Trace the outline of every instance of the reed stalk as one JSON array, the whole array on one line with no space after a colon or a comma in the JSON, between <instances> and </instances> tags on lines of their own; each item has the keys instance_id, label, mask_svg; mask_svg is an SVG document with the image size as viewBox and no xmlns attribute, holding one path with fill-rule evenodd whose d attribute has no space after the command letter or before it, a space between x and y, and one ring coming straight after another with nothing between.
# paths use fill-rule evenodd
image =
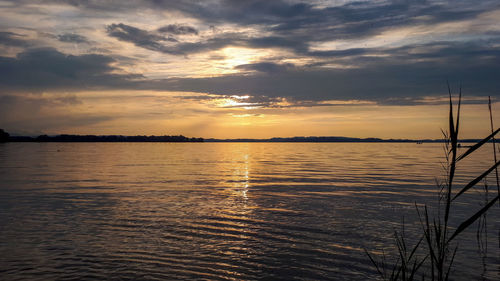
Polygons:
<instances>
[{"instance_id":1,"label":"reed stalk","mask_svg":"<svg viewBox=\"0 0 500 281\"><path fill-rule=\"evenodd\" d=\"M457 253L458 245L455 241L457 237L482 217L485 218L487 211L499 200L500 190L497 167L500 163L496 157L495 135L499 132L500 128L494 131L490 100L489 106L491 129L491 134L472 146L462 154L458 155L458 138L460 126L460 115L462 95L460 86L458 97L457 113L455 119L451 90L448 83L449 103L449 125L448 132L442 131L445 139L446 161L446 175L444 183L439 185L440 189L438 201L438 211L436 215L430 216L426 205L421 209L415 206L420 222L422 231L421 238L413 247L409 247L404 231L404 225L401 232L395 232L395 242L398 255L389 275L386 268L385 255L382 262L377 262L376 258L366 250L367 255L376 268L383 280L414 280L418 278L423 280L426 276L435 281L446 281L450 279L451 270ZM487 197L481 208L457 226L450 225L450 218L453 214L453 205L457 200L462 199L462 195L482 181L495 170L498 194L491 200ZM454 185L457 163L470 155L489 141L493 141L494 151L494 164L463 187L459 188ZM419 272L423 268L431 272ZM427 266L422 267L422 264L427 261ZM485 189L487 185L485 181Z\"/></svg>"}]
</instances>

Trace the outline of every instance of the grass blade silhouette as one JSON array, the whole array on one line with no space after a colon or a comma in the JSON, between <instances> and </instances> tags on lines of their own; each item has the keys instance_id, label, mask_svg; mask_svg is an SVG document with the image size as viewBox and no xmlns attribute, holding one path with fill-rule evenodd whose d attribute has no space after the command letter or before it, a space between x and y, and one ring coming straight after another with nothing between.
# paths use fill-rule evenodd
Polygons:
<instances>
[{"instance_id":1,"label":"grass blade silhouette","mask_svg":"<svg viewBox=\"0 0 500 281\"><path fill-rule=\"evenodd\" d=\"M473 223L491 207L499 199L500 195L498 195L479 211L464 222L461 224L459 226L454 233L448 240L448 242L449 242L455 238L456 236L462 232L469 226Z\"/></svg>"},{"instance_id":2,"label":"grass blade silhouette","mask_svg":"<svg viewBox=\"0 0 500 281\"><path fill-rule=\"evenodd\" d=\"M452 267L451 265L452 265L455 258L458 247L459 246L456 246L453 253L450 263L450 266L449 265L448 270L446 274L445 280L449 280L449 275Z\"/></svg>"},{"instance_id":3,"label":"grass blade silhouette","mask_svg":"<svg viewBox=\"0 0 500 281\"><path fill-rule=\"evenodd\" d=\"M499 194L493 200L485 199L484 205L468 219L460 223L456 229L449 225L450 219L453 215L452 210L453 201L476 185L500 165L500 161L495 160L492 166L460 189L454 186L454 181L457 170L457 163L477 150L490 140L494 140L495 136L500 130L493 131L493 123L491 122L491 134L478 142L458 157L458 135L460 127L461 107L461 86L458 97L457 111L455 116L453 100L449 83L447 83L449 95L449 125L448 132L441 130L444 135L446 164L442 164L446 172L446 177L443 183L436 182L439 190L437 215L430 216L426 203L421 211L415 202L416 209L423 234L414 247L409 247L404 234L404 227L402 233L395 232L397 255L393 258L397 261L392 265L392 273L388 274L385 269L385 264L378 262L367 252L370 259L384 280L415 280L419 270L423 281L427 276L431 280L446 281L451 278L453 264L457 253L458 246L452 247L451 243L458 235L466 230L476 221L485 216L488 211L498 200L500 204L500 185L498 183ZM426 253L423 258L419 257L421 247ZM423 273L421 268L425 261L426 265ZM490 102L490 121L492 121L491 106ZM454 197L455 189L458 191ZM426 247L421 244L427 243Z\"/></svg>"},{"instance_id":4,"label":"grass blade silhouette","mask_svg":"<svg viewBox=\"0 0 500 281\"><path fill-rule=\"evenodd\" d=\"M379 265L368 251L367 249L364 249L365 252L369 258L372 263L375 267L380 276L384 278L385 276L385 275L381 270L379 266Z\"/></svg>"},{"instance_id":5,"label":"grass blade silhouette","mask_svg":"<svg viewBox=\"0 0 500 281\"><path fill-rule=\"evenodd\" d=\"M454 200L469 189L474 186L486 176L490 173L495 169L497 168L497 167L500 163L500 161L499 161L491 167L486 171L478 177L470 182L455 195L453 199Z\"/></svg>"},{"instance_id":6,"label":"grass blade silhouette","mask_svg":"<svg viewBox=\"0 0 500 281\"><path fill-rule=\"evenodd\" d=\"M492 97L488 96L488 106L490 118L490 125L492 133L493 133L493 127L494 129L493 122L493 117L491 105L491 98ZM496 181L498 195L500 195L500 186L498 170L499 169L495 169ZM494 161L497 162L496 145L495 141L495 137L493 135L492 139L492 143L494 156ZM500 245L500 234L499 236L499 247ZM499 207L500 205L500 200L499 202Z\"/></svg>"},{"instance_id":7,"label":"grass blade silhouette","mask_svg":"<svg viewBox=\"0 0 500 281\"><path fill-rule=\"evenodd\" d=\"M459 102L457 116L457 124L455 128L454 124L452 95L448 81L447 82L448 89L449 95L449 127L451 144L451 148L449 153L451 153L451 162L449 166L447 190L446 191L446 202L444 222L445 228L445 232L448 223L449 213L450 213L451 201L452 186L456 168L458 131L459 116L460 112L461 96L461 91L460 89ZM446 235L446 233L443 234Z\"/></svg>"},{"instance_id":8,"label":"grass blade silhouette","mask_svg":"<svg viewBox=\"0 0 500 281\"><path fill-rule=\"evenodd\" d=\"M457 162L461 160L479 148L486 143L496 135L500 130L500 128L497 129L497 130L493 132L488 136L471 147L464 153L457 158Z\"/></svg>"}]
</instances>

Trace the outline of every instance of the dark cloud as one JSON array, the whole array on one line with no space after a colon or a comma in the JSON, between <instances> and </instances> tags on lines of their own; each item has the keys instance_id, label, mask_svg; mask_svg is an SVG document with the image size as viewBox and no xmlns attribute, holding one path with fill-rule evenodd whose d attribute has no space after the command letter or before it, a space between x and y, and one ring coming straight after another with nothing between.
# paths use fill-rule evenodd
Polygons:
<instances>
[{"instance_id":1,"label":"dark cloud","mask_svg":"<svg viewBox=\"0 0 500 281\"><path fill-rule=\"evenodd\" d=\"M189 1L155 0L132 4L128 3L132 10L140 6L160 10L177 10L201 21L208 26L227 23L260 28L265 36L230 33L217 34L196 42L180 42L176 44L164 44L174 42L173 38L166 38L161 35L124 24L115 24L108 26L108 34L124 41L131 42L138 46L151 50L169 54L181 55L219 49L229 46L238 46L258 48L279 48L293 51L296 55L332 58L347 55L363 55L363 45L355 49L343 50L311 51L310 47L312 42L322 42L343 39L365 39L391 29L417 25L421 26L472 19L487 11L500 9L498 2L488 0L472 5L470 1L457 1L452 4L440 1L389 1L367 2L351 2L333 7L319 7L306 3L292 3L284 0L268 1L263 0L233 1L225 0L211 1L210 5ZM194 27L182 25L168 25L158 29L159 32L174 34L198 34ZM93 7L98 4L84 1L75 1L78 7ZM114 3L120 6L125 5Z\"/></svg>"},{"instance_id":2,"label":"dark cloud","mask_svg":"<svg viewBox=\"0 0 500 281\"><path fill-rule=\"evenodd\" d=\"M108 35L117 38L122 41L130 42L137 46L147 49L164 53L176 55L188 55L194 53L217 50L230 46L235 46L257 48L275 48L290 49L300 53L307 53L307 44L303 40L290 38L273 36L261 37L250 37L241 33L228 33L220 34L214 37L195 42L180 42L170 37L167 38L129 25L121 24L113 24L107 27ZM170 44L165 44L167 40ZM173 42L178 44L171 44Z\"/></svg>"},{"instance_id":3,"label":"dark cloud","mask_svg":"<svg viewBox=\"0 0 500 281\"><path fill-rule=\"evenodd\" d=\"M119 70L111 65L115 60L109 56L90 54L77 56L64 54L52 48L39 48L37 49L30 49L20 53L15 58L5 57L0 57L0 89L9 90L43 91L47 89L76 89L127 87L133 80L143 77L138 75L114 74L111 72Z\"/></svg>"},{"instance_id":4,"label":"dark cloud","mask_svg":"<svg viewBox=\"0 0 500 281\"><path fill-rule=\"evenodd\" d=\"M35 91L66 89L124 89L195 92L214 94L219 96L248 95L255 97L266 97L269 105L269 99L285 98L298 104L303 101L352 100L367 100L391 104L400 104L415 103L419 97L446 93L446 79L455 84L462 83L464 91L469 96L489 95L498 96L500 81L497 76L500 71L500 49L485 48L480 42L476 43L439 42L435 43L388 49L366 49L362 52L368 57L351 58L348 51L345 55L345 59L358 66L349 68L328 68L324 65L300 66L270 62L262 62L236 66L247 73L205 78L184 78L148 80L139 75L111 74L120 71L112 66L114 59L108 56L91 54L78 56L66 55L54 49L35 49L22 52L16 58L0 57L0 90ZM255 101L251 103L265 104L265 101Z\"/></svg>"},{"instance_id":5,"label":"dark cloud","mask_svg":"<svg viewBox=\"0 0 500 281\"><path fill-rule=\"evenodd\" d=\"M267 73L276 73L281 72L288 71L294 68L296 66L294 65L289 63L281 64L270 62L259 62L261 63L245 64L236 66L235 69L237 69L247 71L255 71Z\"/></svg>"},{"instance_id":6,"label":"dark cloud","mask_svg":"<svg viewBox=\"0 0 500 281\"><path fill-rule=\"evenodd\" d=\"M8 46L21 47L25 47L29 45L29 42L23 38L23 36L19 34L11 32L0 32L0 44Z\"/></svg>"},{"instance_id":7,"label":"dark cloud","mask_svg":"<svg viewBox=\"0 0 500 281\"><path fill-rule=\"evenodd\" d=\"M446 93L446 80L456 84L462 83L464 91L471 96L499 96L500 81L497 76L500 71L500 50L488 48L478 44L451 42L436 43L389 49L367 49L363 51L368 57L350 58L348 52L345 59L357 66L348 68L328 68L323 65L308 67L295 67L290 69L280 64L266 62L244 65L236 68L259 71L253 75L241 74L207 78L195 78L158 81L153 87L172 90L202 92L221 95L246 94L261 96L290 98L297 101L354 100L369 100L382 103L399 104L415 103L419 97Z\"/></svg>"},{"instance_id":8,"label":"dark cloud","mask_svg":"<svg viewBox=\"0 0 500 281\"><path fill-rule=\"evenodd\" d=\"M306 52L307 46L303 41L274 36L253 38L241 33L225 33L211 38L196 42L179 42L175 39L170 37L166 37L141 29L121 23L107 26L107 31L108 35L116 38L122 41L130 42L139 47L168 54L183 55L221 49L228 46L239 46L259 48L287 48L302 52ZM167 46L166 42L170 42ZM179 44L171 44L174 42Z\"/></svg>"},{"instance_id":9,"label":"dark cloud","mask_svg":"<svg viewBox=\"0 0 500 281\"><path fill-rule=\"evenodd\" d=\"M244 24L263 24L274 23L284 18L299 17L312 9L312 5L301 3L295 4L281 0L268 1L264 0L234 1L228 0L210 1L209 5L203 2L164 0L153 0L148 2L150 7L154 7L155 9L176 10L193 17L213 24L224 22L230 22Z\"/></svg>"},{"instance_id":10,"label":"dark cloud","mask_svg":"<svg viewBox=\"0 0 500 281\"><path fill-rule=\"evenodd\" d=\"M488 11L500 10L499 1L366 1L350 2L332 7L319 7L309 3L295 3L283 0L269 1L259 0L237 1L214 0L209 3L203 1L163 0L135 1L95 1L74 0L55 2L70 4L80 9L101 10L107 13L142 10L181 13L191 17L202 26L228 24L254 29L258 32L244 33L239 31L205 33L201 27L196 41L180 42L167 35L197 34L198 30L193 26L181 25L167 25L154 30L147 30L123 23L107 25L106 32L110 36L149 50L174 55L186 55L234 46L253 48L272 48L290 51L292 59L309 59L313 62L305 66L298 66L276 63L285 58L242 65L234 67L246 73L206 78L182 78L146 81L139 76L110 74L120 72L112 66L114 61L110 56L87 55L81 56L69 56L53 50L28 50L14 58L0 57L0 87L36 88L81 87L96 87L188 91L192 91L219 95L248 94L273 98L284 97L301 101L322 101L332 99L366 99L389 103L415 99L419 96L431 95L442 90L446 80L459 81L474 95L498 95L500 66L500 33L491 31L483 34L473 31L469 33L447 35L451 41L435 41L441 39L432 38L432 28L435 24L471 20ZM363 41L383 32L415 25L431 35L421 35L431 43L397 42L406 46L388 48L367 48ZM341 39L355 39L361 41L353 48L318 51L310 47L316 44ZM24 44L20 35L0 32L0 42L7 45ZM113 55L122 65L125 60ZM67 41L79 40L68 36ZM477 23L470 28L480 28Z\"/></svg>"},{"instance_id":11,"label":"dark cloud","mask_svg":"<svg viewBox=\"0 0 500 281\"><path fill-rule=\"evenodd\" d=\"M167 52L166 48L163 44L164 41L171 42L177 42L177 40L173 38L151 33L145 30L121 23L117 24L112 24L107 26L106 28L108 35L116 38L122 41L130 42L137 46L152 50L154 51Z\"/></svg>"},{"instance_id":12,"label":"dark cloud","mask_svg":"<svg viewBox=\"0 0 500 281\"><path fill-rule=\"evenodd\" d=\"M355 37L362 35L373 34L385 29L403 25L407 26L419 23L426 23L431 24L469 19L475 17L481 13L499 8L498 1L494 0L471 1L467 0L447 1L416 1L346 1L334 6L316 6L306 0L301 3L283 0L248 0L244 1L222 0L202 1L180 0L161 0L131 1L109 0L104 1L72 0L68 1L58 0L45 0L44 3L53 3L71 5L80 9L88 9L94 12L98 11L113 12L119 13L141 11L148 9L158 11L173 11L182 13L210 25L216 25L220 23L230 23L242 25L258 25L268 27L277 32L290 33L293 37L300 33L304 34L312 30L317 31L310 36L336 38L340 36ZM27 0L10 0L18 5L32 3Z\"/></svg>"},{"instance_id":13,"label":"dark cloud","mask_svg":"<svg viewBox=\"0 0 500 281\"><path fill-rule=\"evenodd\" d=\"M193 27L185 25L171 24L172 25L168 25L158 28L157 32L158 31L159 32L177 35L191 34L198 35L198 30Z\"/></svg>"},{"instance_id":14,"label":"dark cloud","mask_svg":"<svg viewBox=\"0 0 500 281\"><path fill-rule=\"evenodd\" d=\"M148 80L139 75L113 74L121 71L112 66L115 60L109 56L92 54L77 56L63 54L54 49L33 49L20 53L14 58L0 57L0 89L35 91L42 91L46 89L143 89L163 91L179 91L208 93L222 96L231 95L240 95L265 96L271 98L285 98L300 101L348 100L356 99L392 103L404 103L422 96L434 95L443 92L446 80L463 84L468 95L485 95L498 96L500 81L497 76L500 71L500 49L496 48L498 41L490 41L486 46L484 42L443 42L425 44L386 49L354 49L338 52L333 60L306 66L299 66L266 61L235 66L246 73L206 78L184 78ZM328 63L345 63L353 65L348 68L330 68Z\"/></svg>"},{"instance_id":15,"label":"dark cloud","mask_svg":"<svg viewBox=\"0 0 500 281\"><path fill-rule=\"evenodd\" d=\"M251 47L260 48L279 48L295 50L298 53L305 53L308 49L308 43L301 38L296 38L284 36L268 36L262 37L252 38L248 39L243 45Z\"/></svg>"},{"instance_id":16,"label":"dark cloud","mask_svg":"<svg viewBox=\"0 0 500 281\"><path fill-rule=\"evenodd\" d=\"M367 54L367 49L363 48L350 48L352 49L339 50L319 51L311 51L307 53L307 54L311 56L328 57L345 57L356 56L360 55Z\"/></svg>"},{"instance_id":17,"label":"dark cloud","mask_svg":"<svg viewBox=\"0 0 500 281\"><path fill-rule=\"evenodd\" d=\"M486 11L500 8L497 1L480 1L480 3L473 3L469 1L455 1L451 2L435 1L379 1L373 2L367 1L351 2L333 7L317 7L308 3L293 3L289 1L281 0L270 1L264 0L233 1L227 0L211 1L209 6L202 2L163 0L148 1L149 6L156 9L177 10L209 24L231 23L245 26L250 25L262 26L273 32L275 36L294 37L306 37L315 41L322 41L343 38L361 38L371 35L378 34L385 30L396 27L411 26L417 24L432 24L470 19Z\"/></svg>"},{"instance_id":18,"label":"dark cloud","mask_svg":"<svg viewBox=\"0 0 500 281\"><path fill-rule=\"evenodd\" d=\"M46 0L50 2L72 5L81 9L121 13L148 9L158 11L173 11L180 12L198 20L207 26L228 23L244 26L252 25L266 31L266 36L250 38L244 36L215 38L193 43L182 43L177 46L165 46L164 42L174 42L173 38L121 23L108 26L108 33L117 38L151 50L167 53L183 55L202 50L211 50L231 44L269 48L280 47L294 50L300 55L323 56L336 56L338 52L308 52L310 43L343 39L360 39L379 34L389 29L418 25L427 25L472 19L487 11L500 9L498 1L485 0L480 2L462 1L445 2L441 1L405 1L347 2L343 5L318 7L310 3L295 3L283 0L268 1L264 0L233 1L227 0L214 0L209 3L180 0L115 1L96 1L78 0L66 1ZM185 25L173 24L161 27L156 31L175 35L188 34L197 34L198 30L194 27Z\"/></svg>"},{"instance_id":19,"label":"dark cloud","mask_svg":"<svg viewBox=\"0 0 500 281\"><path fill-rule=\"evenodd\" d=\"M89 43L88 39L84 36L76 34L70 33L67 33L63 34L57 35L57 39L62 42L71 43Z\"/></svg>"}]
</instances>

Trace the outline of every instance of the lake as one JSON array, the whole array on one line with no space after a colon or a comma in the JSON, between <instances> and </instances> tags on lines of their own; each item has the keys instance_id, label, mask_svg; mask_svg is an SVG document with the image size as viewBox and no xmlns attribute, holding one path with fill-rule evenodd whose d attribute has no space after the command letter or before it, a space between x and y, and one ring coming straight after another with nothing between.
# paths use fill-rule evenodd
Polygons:
<instances>
[{"instance_id":1,"label":"lake","mask_svg":"<svg viewBox=\"0 0 500 281\"><path fill-rule=\"evenodd\" d=\"M390 256L393 244L393 230L400 229L404 216L405 232L410 240L417 238L421 230L414 203L434 205L437 200L436 179L443 179L444 144L384 143L4 143L0 144L0 280L7 280L333 280L368 280L377 278L377 273L363 250L384 251ZM488 217L488 255L483 259L478 253L475 225L458 239L460 245L452 275L454 280L498 279L500 269L500 252L498 247L500 208L494 207ZM469 159L460 162L457 183L464 184L492 165L491 146L487 146ZM452 211L455 224L480 210L482 184L461 200ZM491 176L490 181L492 195L497 193Z\"/></svg>"}]
</instances>

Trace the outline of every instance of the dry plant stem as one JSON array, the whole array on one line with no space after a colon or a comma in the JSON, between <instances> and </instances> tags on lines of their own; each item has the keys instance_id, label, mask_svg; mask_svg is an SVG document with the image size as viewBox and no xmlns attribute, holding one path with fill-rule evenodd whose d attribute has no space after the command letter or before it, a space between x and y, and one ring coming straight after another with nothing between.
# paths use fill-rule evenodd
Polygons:
<instances>
[{"instance_id":1,"label":"dry plant stem","mask_svg":"<svg viewBox=\"0 0 500 281\"><path fill-rule=\"evenodd\" d=\"M488 96L488 106L490 118L490 122L491 132L492 134L494 132L494 128L493 121L491 103L491 98L492 97ZM493 151L494 161L495 163L497 162L496 147L495 138L493 135L492 139ZM500 186L499 179L498 170L496 167L495 170L497 189L497 190L500 195ZM499 202L499 207L500 205L500 200Z\"/></svg>"},{"instance_id":2,"label":"dry plant stem","mask_svg":"<svg viewBox=\"0 0 500 281\"><path fill-rule=\"evenodd\" d=\"M492 97L488 96L488 106L490 118L490 125L492 133L493 133L493 127L494 129L492 112L491 103L491 98ZM499 179L498 170L499 169L495 168L496 182L498 195L500 195L500 188ZM497 162L496 147L495 139L493 136L492 141L493 149L494 161ZM498 246L500 249L500 230L499 228L498 235ZM499 201L499 208L500 206L500 199Z\"/></svg>"},{"instance_id":3,"label":"dry plant stem","mask_svg":"<svg viewBox=\"0 0 500 281\"><path fill-rule=\"evenodd\" d=\"M461 103L461 88L459 93L456 120L455 124L451 91L448 84L449 98L449 132L442 132L445 138L446 178L444 184L438 184L440 191L437 211L437 215L429 216L427 205L424 205L423 214L415 204L423 233L421 238L412 249L408 247L407 239L403 227L402 232L395 231L395 238L398 254L390 276L386 270L386 260L384 255L382 261L378 262L365 250L371 261L375 266L378 272L384 280L416 280L416 275L424 261L428 260L429 267L431 280L444 281L449 280L451 270L457 251L458 245L452 246L453 240L475 222L485 217L487 212L500 198L500 189L497 177L497 186L499 193L491 200L486 197L485 202L481 209L457 226L453 233L449 232L453 228L449 223L453 202L461 197L461 195L480 182L486 180L486 176L494 170L497 174L497 168L500 163L496 158L496 150L494 155L495 161L494 165L482 173L455 193L453 189L457 162L468 156L490 140L494 140L495 135L500 132L500 128L495 130L488 136L471 147L458 157L458 138ZM419 258L418 254L424 251L425 258ZM424 272L420 274L424 279L429 272ZM490 108L490 120L493 125ZM426 248L421 242L426 241Z\"/></svg>"},{"instance_id":4,"label":"dry plant stem","mask_svg":"<svg viewBox=\"0 0 500 281\"><path fill-rule=\"evenodd\" d=\"M444 222L445 226L443 235L446 236L446 232L449 215L450 206L451 202L451 192L453 183L453 179L455 174L456 163L457 145L458 128L460 111L461 89L460 94L458 108L456 129L454 124L453 109L452 96L450 87L448 82L447 84L448 88L450 105L449 112L449 128L451 149L450 154L451 152L451 162L449 166L448 181L446 196L445 198L446 200L445 217Z\"/></svg>"}]
</instances>

